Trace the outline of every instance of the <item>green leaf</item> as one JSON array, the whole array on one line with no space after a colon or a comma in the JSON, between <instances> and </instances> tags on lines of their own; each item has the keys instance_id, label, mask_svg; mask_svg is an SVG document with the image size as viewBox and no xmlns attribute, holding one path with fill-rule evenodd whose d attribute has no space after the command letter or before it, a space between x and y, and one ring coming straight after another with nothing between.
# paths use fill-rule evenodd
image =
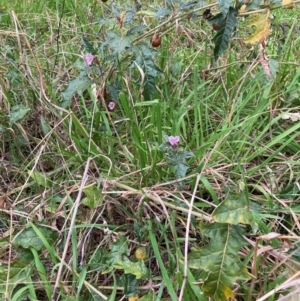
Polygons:
<instances>
[{"instance_id":1,"label":"green leaf","mask_svg":"<svg viewBox=\"0 0 300 301\"><path fill-rule=\"evenodd\" d=\"M10 124L12 124L18 121L23 119L31 109L23 105L16 105L12 107L9 116L10 120Z\"/></svg>"},{"instance_id":2,"label":"green leaf","mask_svg":"<svg viewBox=\"0 0 300 301\"><path fill-rule=\"evenodd\" d=\"M145 102L138 102L134 104L134 107L139 107L152 106L158 104L159 104L159 100L157 99L154 100Z\"/></svg>"},{"instance_id":3,"label":"green leaf","mask_svg":"<svg viewBox=\"0 0 300 301\"><path fill-rule=\"evenodd\" d=\"M215 221L219 223L225 223L232 224L236 225L240 223L243 224L252 224L252 214L249 208L249 201L244 192L239 193L229 193L225 200L215 209L212 215Z\"/></svg>"},{"instance_id":4,"label":"green leaf","mask_svg":"<svg viewBox=\"0 0 300 301\"><path fill-rule=\"evenodd\" d=\"M83 189L83 190L87 197L82 200L82 204L89 207L90 209L94 209L103 204L103 198L101 193L99 189L94 184L93 186L89 186Z\"/></svg>"},{"instance_id":5,"label":"green leaf","mask_svg":"<svg viewBox=\"0 0 300 301\"><path fill-rule=\"evenodd\" d=\"M188 169L189 167L185 163L179 162L178 164L174 166L175 178L178 179L185 177Z\"/></svg>"},{"instance_id":6,"label":"green leaf","mask_svg":"<svg viewBox=\"0 0 300 301\"><path fill-rule=\"evenodd\" d=\"M96 54L96 52L94 48L93 49L93 45L87 40L88 39L82 38L82 42L84 47L86 51L87 52L92 54Z\"/></svg>"},{"instance_id":7,"label":"green leaf","mask_svg":"<svg viewBox=\"0 0 300 301\"><path fill-rule=\"evenodd\" d=\"M137 65L142 69L144 73L143 86L143 95L146 100L151 100L154 95L155 91L156 91L155 78L163 74L163 73L156 65L153 58L157 53L156 51L145 44L141 44L132 48L134 55L134 63L131 64L131 67L135 67Z\"/></svg>"},{"instance_id":8,"label":"green leaf","mask_svg":"<svg viewBox=\"0 0 300 301\"><path fill-rule=\"evenodd\" d=\"M144 278L148 276L148 270L143 260L137 262L133 262L129 260L126 260L119 263L114 265L118 269L123 269L126 275L127 274L131 274L136 276L136 279Z\"/></svg>"},{"instance_id":9,"label":"green leaf","mask_svg":"<svg viewBox=\"0 0 300 301\"><path fill-rule=\"evenodd\" d=\"M23 270L27 265L26 263L15 261L17 262L11 262L9 268L9 277L10 279L15 276ZM1 281L5 281L7 280L8 268L8 264L4 263L0 263L0 279Z\"/></svg>"},{"instance_id":10,"label":"green leaf","mask_svg":"<svg viewBox=\"0 0 300 301\"><path fill-rule=\"evenodd\" d=\"M14 244L18 246L20 246L26 249L29 248L33 248L39 251L40 250L44 247L44 245L42 241L33 229L31 227L24 230L18 235L16 237L12 244ZM36 226L45 238L51 245L54 243L58 236L57 232L53 231L52 229L40 226Z\"/></svg>"},{"instance_id":11,"label":"green leaf","mask_svg":"<svg viewBox=\"0 0 300 301\"><path fill-rule=\"evenodd\" d=\"M16 301L26 301L30 300L31 296L30 291L29 293L28 287L24 285L22 288L25 290L22 293L21 290L20 290L16 292L20 294L21 295L17 297ZM14 294L14 299L15 301L16 294Z\"/></svg>"},{"instance_id":12,"label":"green leaf","mask_svg":"<svg viewBox=\"0 0 300 301\"><path fill-rule=\"evenodd\" d=\"M40 117L40 118L42 130L44 135L47 135L52 129L50 126L45 120L43 116Z\"/></svg>"},{"instance_id":13,"label":"green leaf","mask_svg":"<svg viewBox=\"0 0 300 301\"><path fill-rule=\"evenodd\" d=\"M195 269L201 269L207 272L207 276L204 280L202 287L203 292L208 296L212 297L216 301L225 301L234 296L231 285L239 279L249 279L250 275L247 270L246 266L241 263L239 259L238 252L242 246L248 245L242 236L243 234L239 226L233 226L226 224L215 223L207 225L200 223L200 229L203 235L210 238L210 244L207 245L189 254L189 267Z\"/></svg>"},{"instance_id":14,"label":"green leaf","mask_svg":"<svg viewBox=\"0 0 300 301\"><path fill-rule=\"evenodd\" d=\"M71 100L72 96L76 93L82 94L84 90L88 88L89 86L93 84L93 80L88 77L89 76L83 75L81 75L75 79L70 81L68 86L66 90L63 93L62 91L63 101L61 104L62 107L65 108L69 107L70 105Z\"/></svg>"},{"instance_id":15,"label":"green leaf","mask_svg":"<svg viewBox=\"0 0 300 301\"><path fill-rule=\"evenodd\" d=\"M248 4L247 5L247 11L255 11L262 8L263 7L262 2L261 0L253 0Z\"/></svg>"},{"instance_id":16,"label":"green leaf","mask_svg":"<svg viewBox=\"0 0 300 301\"><path fill-rule=\"evenodd\" d=\"M153 97L157 89L156 88L155 81L153 77L149 76L147 76L144 81L143 88L143 96L145 100L151 100Z\"/></svg>"},{"instance_id":17,"label":"green leaf","mask_svg":"<svg viewBox=\"0 0 300 301\"><path fill-rule=\"evenodd\" d=\"M156 19L160 19L160 21L164 20L165 19L171 15L172 13L172 11L170 9L162 7L163 8L159 8L157 12L156 12L154 16Z\"/></svg>"},{"instance_id":18,"label":"green leaf","mask_svg":"<svg viewBox=\"0 0 300 301\"><path fill-rule=\"evenodd\" d=\"M179 10L184 10L188 11L194 9L196 5L199 2L197 1L191 1L187 2L184 2L180 4Z\"/></svg>"},{"instance_id":19,"label":"green leaf","mask_svg":"<svg viewBox=\"0 0 300 301\"><path fill-rule=\"evenodd\" d=\"M272 4L278 6L284 6L282 4L282 0L271 0L270 2L271 6Z\"/></svg>"},{"instance_id":20,"label":"green leaf","mask_svg":"<svg viewBox=\"0 0 300 301\"><path fill-rule=\"evenodd\" d=\"M154 294L152 291L148 293L142 297L137 300L139 301L153 301L154 299Z\"/></svg>"},{"instance_id":21,"label":"green leaf","mask_svg":"<svg viewBox=\"0 0 300 301\"><path fill-rule=\"evenodd\" d=\"M300 243L298 242L299 243L295 243L292 248L288 251L288 255L289 253L293 258L299 262L300 260Z\"/></svg>"},{"instance_id":22,"label":"green leaf","mask_svg":"<svg viewBox=\"0 0 300 301\"><path fill-rule=\"evenodd\" d=\"M113 98L111 99L118 100L119 100L119 94L122 90L122 89L118 84L118 83L115 85L107 85L108 94Z\"/></svg>"},{"instance_id":23,"label":"green leaf","mask_svg":"<svg viewBox=\"0 0 300 301\"><path fill-rule=\"evenodd\" d=\"M169 149L168 158L170 162L170 167L171 165L174 170L176 179L178 179L186 176L187 171L189 167L186 163L186 159L193 157L195 155L191 152L185 151L186 150L177 151L173 150L173 149L169 144L167 141L166 143L161 145L161 147L165 147L164 146L168 149Z\"/></svg>"},{"instance_id":24,"label":"green leaf","mask_svg":"<svg viewBox=\"0 0 300 301\"><path fill-rule=\"evenodd\" d=\"M149 47L149 46L145 44L141 44L137 46L132 48L132 50L134 54L134 60L136 64L140 66L147 76L156 77L163 74L163 73L155 64L153 60L153 58L157 53L157 51ZM134 64L131 65L134 66Z\"/></svg>"},{"instance_id":25,"label":"green leaf","mask_svg":"<svg viewBox=\"0 0 300 301\"><path fill-rule=\"evenodd\" d=\"M219 24L220 26L219 30L218 30L216 35L213 39L214 44L215 42L214 55L215 59L219 59L218 58L221 54L225 52L228 47L229 41L232 35L233 30L237 24L237 20L236 16L237 14L237 10L232 7L230 7L228 12L225 18L222 19Z\"/></svg>"},{"instance_id":26,"label":"green leaf","mask_svg":"<svg viewBox=\"0 0 300 301\"><path fill-rule=\"evenodd\" d=\"M101 271L105 270L108 266L107 265L107 261L109 258L109 254L107 250L106 249L98 248L93 254L93 255L88 265L91 269L96 269L100 271Z\"/></svg>"},{"instance_id":27,"label":"green leaf","mask_svg":"<svg viewBox=\"0 0 300 301\"><path fill-rule=\"evenodd\" d=\"M107 299L102 298L98 293L93 290L90 290L91 298L89 301L106 301Z\"/></svg>"},{"instance_id":28,"label":"green leaf","mask_svg":"<svg viewBox=\"0 0 300 301\"><path fill-rule=\"evenodd\" d=\"M146 30L147 28L147 26L145 25L138 25L133 27L127 31L126 36L130 36L136 34L140 34Z\"/></svg>"},{"instance_id":29,"label":"green leaf","mask_svg":"<svg viewBox=\"0 0 300 301\"><path fill-rule=\"evenodd\" d=\"M30 170L29 175L37 184L42 186L44 187L48 187L48 188L52 186L51 183L51 182L46 176L46 175L37 171L31 171Z\"/></svg>"},{"instance_id":30,"label":"green leaf","mask_svg":"<svg viewBox=\"0 0 300 301\"><path fill-rule=\"evenodd\" d=\"M273 77L275 77L279 70L279 64L277 60L270 58L269 61L268 60L270 70Z\"/></svg>"},{"instance_id":31,"label":"green leaf","mask_svg":"<svg viewBox=\"0 0 300 301\"><path fill-rule=\"evenodd\" d=\"M102 44L100 48L101 51L103 52L105 48L110 48L110 51L111 49L113 55L118 55L119 58L125 51L129 51L131 48L132 47L131 42L131 37L127 36L121 36L115 33L116 32L109 31L107 34L107 40L104 42Z\"/></svg>"},{"instance_id":32,"label":"green leaf","mask_svg":"<svg viewBox=\"0 0 300 301\"><path fill-rule=\"evenodd\" d=\"M103 274L106 273L110 272L115 268L121 265L123 260L124 255L129 256L128 243L128 242L125 236L120 235L118 240L115 242L110 244L110 249L109 258L107 261L108 268L103 271Z\"/></svg>"},{"instance_id":33,"label":"green leaf","mask_svg":"<svg viewBox=\"0 0 300 301\"><path fill-rule=\"evenodd\" d=\"M20 262L28 264L29 263L34 259L34 257L31 250L29 249L25 249L21 247L17 247L19 248L16 248L16 252L19 263Z\"/></svg>"},{"instance_id":34,"label":"green leaf","mask_svg":"<svg viewBox=\"0 0 300 301\"><path fill-rule=\"evenodd\" d=\"M229 10L229 8L231 4L232 0L218 0L220 9L223 15L226 16Z\"/></svg>"},{"instance_id":35,"label":"green leaf","mask_svg":"<svg viewBox=\"0 0 300 301\"><path fill-rule=\"evenodd\" d=\"M127 298L136 294L138 291L136 288L140 280L138 281L134 275L130 274L123 274L120 278L118 284L119 282L119 285L124 287L124 294Z\"/></svg>"}]
</instances>

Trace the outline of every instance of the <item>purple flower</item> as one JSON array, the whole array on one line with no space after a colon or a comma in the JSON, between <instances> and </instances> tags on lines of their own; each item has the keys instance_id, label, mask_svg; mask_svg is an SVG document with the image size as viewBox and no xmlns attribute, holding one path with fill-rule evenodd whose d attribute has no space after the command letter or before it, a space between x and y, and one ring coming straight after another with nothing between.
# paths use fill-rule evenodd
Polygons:
<instances>
[{"instance_id":1,"label":"purple flower","mask_svg":"<svg viewBox=\"0 0 300 301\"><path fill-rule=\"evenodd\" d=\"M170 136L169 135L168 140L171 146L176 147L178 146L180 138L178 137L180 136Z\"/></svg>"},{"instance_id":2,"label":"purple flower","mask_svg":"<svg viewBox=\"0 0 300 301\"><path fill-rule=\"evenodd\" d=\"M89 53L88 52L85 56L85 60L88 65L90 66L92 64L94 57L95 56Z\"/></svg>"},{"instance_id":3,"label":"purple flower","mask_svg":"<svg viewBox=\"0 0 300 301\"><path fill-rule=\"evenodd\" d=\"M111 111L114 110L116 104L114 103L116 102L111 101L108 103L108 107Z\"/></svg>"}]
</instances>

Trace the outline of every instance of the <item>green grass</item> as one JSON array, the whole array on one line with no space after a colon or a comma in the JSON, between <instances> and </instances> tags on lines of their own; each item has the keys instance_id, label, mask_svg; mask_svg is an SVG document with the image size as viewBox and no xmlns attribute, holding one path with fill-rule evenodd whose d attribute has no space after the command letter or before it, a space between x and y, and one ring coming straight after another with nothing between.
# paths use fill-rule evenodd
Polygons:
<instances>
[{"instance_id":1,"label":"green grass","mask_svg":"<svg viewBox=\"0 0 300 301\"><path fill-rule=\"evenodd\" d=\"M251 29L244 27L248 19L240 18L237 32L229 47L216 62L213 58L213 34L211 24L202 18L203 10L195 10L195 16L185 13L176 20L160 22L149 13L167 5L156 1L142 3L142 10L129 24L130 14L137 8L134 1L116 3L96 1L22 1L15 0L0 5L0 294L0 300L94 300L122 300L138 295L141 300L181 300L207 301L210 289L216 292L213 300L226 300L235 296L236 300L277 300L293 291L291 287L284 286L299 269L299 174L300 170L299 121L299 45L299 5L293 10L276 9L266 52L271 66L279 67L273 79L268 79L257 58L258 47L244 44L239 38L250 34ZM229 283L216 289L210 280L216 267ZM157 30L161 33L162 43L155 51L148 41ZM138 261L133 254L139 246L146 246L147 260ZM126 31L134 26L147 24L144 31L131 37ZM85 53L94 51L97 57L90 67L84 61ZM170 146L168 136L180 136L179 146ZM117 106L112 110L107 106L113 100ZM74 90L71 97L65 97L70 88ZM216 5L212 10L215 16L219 10Z\"/></svg>"}]
</instances>

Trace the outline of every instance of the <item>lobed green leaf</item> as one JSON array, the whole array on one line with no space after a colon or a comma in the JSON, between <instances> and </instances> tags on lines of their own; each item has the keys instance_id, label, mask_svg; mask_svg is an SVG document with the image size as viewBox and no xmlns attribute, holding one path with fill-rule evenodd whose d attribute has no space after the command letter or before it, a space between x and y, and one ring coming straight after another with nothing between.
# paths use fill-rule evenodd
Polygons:
<instances>
[{"instance_id":1,"label":"lobed green leaf","mask_svg":"<svg viewBox=\"0 0 300 301\"><path fill-rule=\"evenodd\" d=\"M249 208L249 199L245 195L245 193L229 193L225 200L215 209L212 215L215 221L219 223L225 223L232 224L236 225L240 223L243 224L252 224L252 214Z\"/></svg>"},{"instance_id":2,"label":"lobed green leaf","mask_svg":"<svg viewBox=\"0 0 300 301\"><path fill-rule=\"evenodd\" d=\"M209 244L189 254L189 268L202 269L207 272L207 276L202 286L203 293L208 296L213 297L215 301L225 301L234 297L232 286L235 281L239 279L249 279L250 275L245 267L239 259L238 252L242 246L247 245L240 227L238 226L232 226L227 224L215 223L207 225L200 223L200 229L203 235L209 237L211 240Z\"/></svg>"}]
</instances>

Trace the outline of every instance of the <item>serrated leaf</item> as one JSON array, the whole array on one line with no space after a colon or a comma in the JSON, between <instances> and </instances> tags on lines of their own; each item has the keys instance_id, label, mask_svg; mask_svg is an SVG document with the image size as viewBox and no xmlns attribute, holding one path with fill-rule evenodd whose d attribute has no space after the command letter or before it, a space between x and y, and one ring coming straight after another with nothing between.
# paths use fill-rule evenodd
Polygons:
<instances>
[{"instance_id":1,"label":"serrated leaf","mask_svg":"<svg viewBox=\"0 0 300 301\"><path fill-rule=\"evenodd\" d=\"M130 274L135 275L136 279L140 279L146 277L148 274L148 270L143 260L137 262L133 262L129 260L126 260L119 263L119 264L115 266L118 269L123 269L125 273L126 274Z\"/></svg>"},{"instance_id":2,"label":"serrated leaf","mask_svg":"<svg viewBox=\"0 0 300 301\"><path fill-rule=\"evenodd\" d=\"M153 57L157 52L145 44L141 44L132 48L134 55L134 62L131 67L138 65L142 69L144 73L143 88L143 95L146 100L151 100L156 90L155 81L156 77L162 74L162 72L156 65L153 59Z\"/></svg>"},{"instance_id":3,"label":"serrated leaf","mask_svg":"<svg viewBox=\"0 0 300 301\"><path fill-rule=\"evenodd\" d=\"M126 13L125 22L126 26L128 26L131 24L134 19L136 12L136 8L131 6L128 6L126 9Z\"/></svg>"},{"instance_id":4,"label":"serrated leaf","mask_svg":"<svg viewBox=\"0 0 300 301\"><path fill-rule=\"evenodd\" d=\"M103 199L102 195L99 189L94 185L93 186L89 186L84 188L83 190L87 197L82 200L82 204L86 205L87 206L91 209L94 209L101 205L102 205Z\"/></svg>"},{"instance_id":5,"label":"serrated leaf","mask_svg":"<svg viewBox=\"0 0 300 301\"><path fill-rule=\"evenodd\" d=\"M90 269L97 269L97 271L102 271L106 269L107 267L107 261L109 258L110 257L108 252L106 249L98 248L93 254L93 255L88 265L92 268Z\"/></svg>"},{"instance_id":6,"label":"serrated leaf","mask_svg":"<svg viewBox=\"0 0 300 301\"><path fill-rule=\"evenodd\" d=\"M179 179L185 177L188 169L189 168L188 165L187 165L183 163L178 163L178 164L174 166L175 176L176 179Z\"/></svg>"},{"instance_id":7,"label":"serrated leaf","mask_svg":"<svg viewBox=\"0 0 300 301\"><path fill-rule=\"evenodd\" d=\"M31 110L31 109L21 104L22 105L16 105L12 107L9 116L10 120L10 124L12 124L18 121L23 119Z\"/></svg>"},{"instance_id":8,"label":"serrated leaf","mask_svg":"<svg viewBox=\"0 0 300 301\"><path fill-rule=\"evenodd\" d=\"M117 6L113 5L112 4L111 9L112 11L115 16L119 16L121 12L120 11L120 10Z\"/></svg>"},{"instance_id":9,"label":"serrated leaf","mask_svg":"<svg viewBox=\"0 0 300 301\"><path fill-rule=\"evenodd\" d=\"M219 59L218 58L221 54L225 52L228 47L231 36L234 29L237 24L237 20L236 16L237 14L237 10L232 7L230 7L228 12L225 18L224 18L218 23L220 26L219 30L218 30L216 35L213 39L214 44L215 42L214 55L215 59Z\"/></svg>"},{"instance_id":10,"label":"serrated leaf","mask_svg":"<svg viewBox=\"0 0 300 301\"><path fill-rule=\"evenodd\" d=\"M250 22L247 23L248 28L249 27L253 26L257 28L256 29L254 33L246 39L244 39L245 44L246 43L255 45L257 43L261 43L265 41L268 36L272 33L270 30L270 24L269 13L259 13L261 14L257 14L257 16L253 16Z\"/></svg>"},{"instance_id":11,"label":"serrated leaf","mask_svg":"<svg viewBox=\"0 0 300 301\"><path fill-rule=\"evenodd\" d=\"M181 151L174 152L168 141L166 141L166 142L159 146L162 148L171 149L170 153L169 154L169 161L170 165L174 170L176 179L182 178L186 176L187 171L189 167L186 163L186 159L194 157L194 153L183 150L179 150Z\"/></svg>"},{"instance_id":12,"label":"serrated leaf","mask_svg":"<svg viewBox=\"0 0 300 301\"><path fill-rule=\"evenodd\" d=\"M107 34L107 40L103 43L102 44L100 48L102 51L107 47L109 47L112 52L113 55L117 55L120 57L125 51L129 51L131 48L132 47L131 42L131 38L128 36L121 36L115 33L116 32L109 31Z\"/></svg>"},{"instance_id":13,"label":"serrated leaf","mask_svg":"<svg viewBox=\"0 0 300 301\"><path fill-rule=\"evenodd\" d=\"M138 25L133 27L127 31L126 36L130 36L135 34L139 34L143 32L144 32L147 27L146 25Z\"/></svg>"},{"instance_id":14,"label":"serrated leaf","mask_svg":"<svg viewBox=\"0 0 300 301\"><path fill-rule=\"evenodd\" d=\"M232 224L236 225L240 223L243 224L252 224L252 214L249 208L249 201L247 197L246 197L244 193L229 193L225 200L215 209L212 215L215 221L219 223L225 223Z\"/></svg>"},{"instance_id":15,"label":"serrated leaf","mask_svg":"<svg viewBox=\"0 0 300 301\"><path fill-rule=\"evenodd\" d=\"M26 249L31 248L33 248L37 250L41 250L44 246L43 242L33 229L31 227L24 230L18 235L16 237L14 241L13 242L14 245L20 246ZM53 231L52 229L40 226L36 226L50 245L54 244L54 243L58 236L57 232Z\"/></svg>"},{"instance_id":16,"label":"serrated leaf","mask_svg":"<svg viewBox=\"0 0 300 301\"><path fill-rule=\"evenodd\" d=\"M91 80L88 76L85 75L81 76L80 76L75 79L70 81L68 86L66 90L63 93L62 91L63 101L61 104L62 107L65 108L70 106L71 99L74 94L77 93L82 94L84 90L88 88L89 86L93 84L93 80Z\"/></svg>"},{"instance_id":17,"label":"serrated leaf","mask_svg":"<svg viewBox=\"0 0 300 301\"><path fill-rule=\"evenodd\" d=\"M232 0L218 0L220 9L223 15L226 16L229 10Z\"/></svg>"},{"instance_id":18,"label":"serrated leaf","mask_svg":"<svg viewBox=\"0 0 300 301\"><path fill-rule=\"evenodd\" d=\"M200 223L200 230L203 235L210 238L210 244L207 245L189 254L189 267L195 269L202 269L207 272L207 276L202 286L203 293L208 296L213 297L214 301L226 301L230 298L234 297L232 286L235 281L239 279L249 279L250 275L245 267L239 259L238 252L243 246L247 245L240 227L226 224L215 223L207 225Z\"/></svg>"},{"instance_id":19,"label":"serrated leaf","mask_svg":"<svg viewBox=\"0 0 300 301\"><path fill-rule=\"evenodd\" d=\"M157 19L161 19L161 20L165 19L165 18L170 16L172 13L172 11L170 9L166 8L162 8L164 7L160 8L159 8L157 12L155 13L154 17Z\"/></svg>"},{"instance_id":20,"label":"serrated leaf","mask_svg":"<svg viewBox=\"0 0 300 301\"><path fill-rule=\"evenodd\" d=\"M110 244L110 250L109 257L107 261L108 268L107 269L103 271L103 274L111 271L116 267L122 264L123 258L124 255L128 256L129 254L128 246L128 242L125 236L119 235L119 237L117 241Z\"/></svg>"},{"instance_id":21,"label":"serrated leaf","mask_svg":"<svg viewBox=\"0 0 300 301\"><path fill-rule=\"evenodd\" d=\"M153 58L157 53L157 51L149 47L148 45L144 44L140 44L132 49L132 50L134 54L134 60L136 64L140 66L145 73L146 76L156 77L162 74L164 73L156 66L156 65L153 59Z\"/></svg>"}]
</instances>

